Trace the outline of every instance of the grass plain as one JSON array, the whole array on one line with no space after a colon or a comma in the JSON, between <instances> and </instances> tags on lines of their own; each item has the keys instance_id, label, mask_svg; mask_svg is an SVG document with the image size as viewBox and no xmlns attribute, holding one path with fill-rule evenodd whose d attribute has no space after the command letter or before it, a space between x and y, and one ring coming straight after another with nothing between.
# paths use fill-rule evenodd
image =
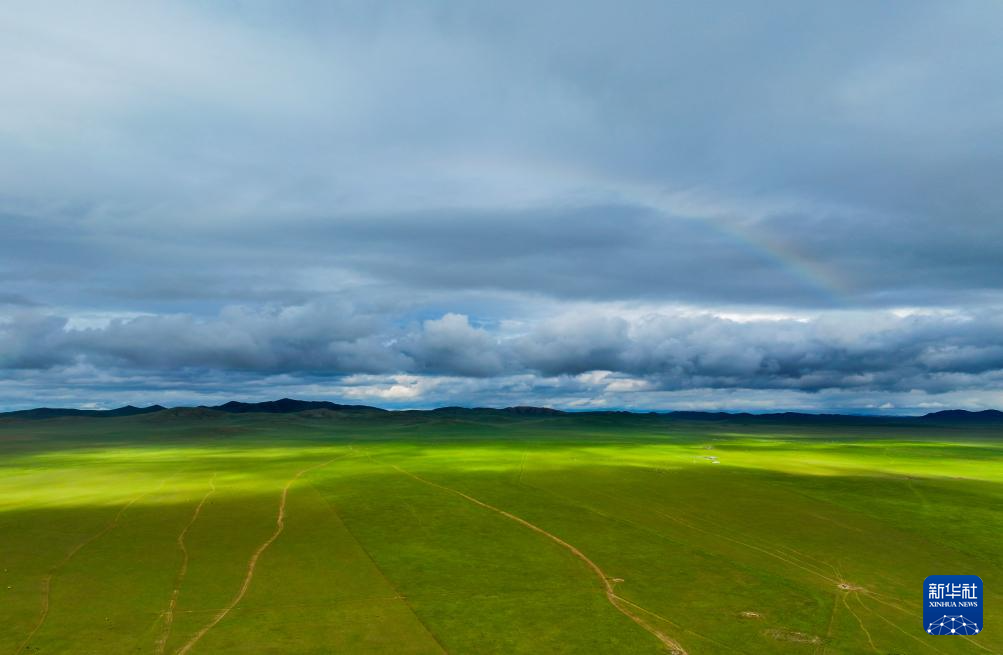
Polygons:
<instances>
[{"instance_id":1,"label":"grass plain","mask_svg":"<svg viewBox=\"0 0 1003 655\"><path fill-rule=\"evenodd\" d=\"M900 426L744 424L740 421L691 422L625 415L528 417L493 414L252 414L208 416L171 411L132 417L0 421L0 654L57 653L394 653L685 653L935 654L1003 652L1003 434L998 429ZM922 579L942 572L980 575L986 588L985 631L973 637L931 637L922 632Z\"/></svg>"}]
</instances>

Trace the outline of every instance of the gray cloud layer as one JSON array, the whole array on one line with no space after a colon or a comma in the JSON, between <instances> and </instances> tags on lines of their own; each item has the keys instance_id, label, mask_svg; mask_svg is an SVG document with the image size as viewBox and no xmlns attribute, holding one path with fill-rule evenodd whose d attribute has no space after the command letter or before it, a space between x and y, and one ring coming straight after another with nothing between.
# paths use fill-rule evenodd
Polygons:
<instances>
[{"instance_id":1,"label":"gray cloud layer","mask_svg":"<svg viewBox=\"0 0 1003 655\"><path fill-rule=\"evenodd\" d=\"M888 313L834 314L809 320L767 319L737 321L710 315L649 314L630 319L614 314L567 314L532 324L496 329L476 328L465 315L451 314L417 324L395 326L386 317L362 316L346 307L310 305L262 311L231 306L212 319L197 319L189 315L149 316L113 320L103 327L72 328L64 318L27 311L0 325L0 367L17 370L67 370L84 367L120 374L125 370L182 379L200 372L342 378L356 374L389 375L401 373L451 377L502 378L523 375L570 378L599 371L647 390L716 389L770 389L815 392L839 388L866 391L943 393L957 389L1003 389L1002 312L898 315Z\"/></svg>"},{"instance_id":2,"label":"gray cloud layer","mask_svg":"<svg viewBox=\"0 0 1003 655\"><path fill-rule=\"evenodd\" d=\"M73 402L92 394L111 401L130 388L188 389L194 398L209 371L216 390L246 393L252 376L294 376L290 391L364 375L389 376L364 388L399 388L394 376L453 379L435 398L463 402L493 397L545 402L608 399L626 405L663 402L648 392L738 388L799 394L806 407L834 390L870 392L876 398L914 391L996 403L1003 230L1003 92L1002 5L981 1L806 4L792 1L752 8L746 3L464 3L444 1L420 4L397 2L260 4L11 2L0 10L0 230L0 383L28 385L41 402L47 391L82 385ZM800 315L810 320L729 322L712 313ZM578 378L595 371L613 371L598 387ZM103 390L102 375L129 382ZM900 319L892 309L930 309ZM656 306L644 314L610 308Z\"/></svg>"}]
</instances>

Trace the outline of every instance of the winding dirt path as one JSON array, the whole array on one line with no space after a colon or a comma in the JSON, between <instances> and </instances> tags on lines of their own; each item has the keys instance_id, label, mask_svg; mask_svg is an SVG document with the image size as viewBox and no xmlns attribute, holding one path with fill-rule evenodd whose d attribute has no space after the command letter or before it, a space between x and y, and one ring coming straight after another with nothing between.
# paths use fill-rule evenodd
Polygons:
<instances>
[{"instance_id":1,"label":"winding dirt path","mask_svg":"<svg viewBox=\"0 0 1003 655\"><path fill-rule=\"evenodd\" d=\"M652 614L643 608L617 595L611 578L592 560L576 547L557 536L517 516L457 490L428 480L395 465L394 469L422 483L459 496L477 505L490 510L518 523L531 530L546 537L566 549L588 566L602 582L606 597L612 606L640 627L658 639L672 655L686 655L686 652L679 643L653 626L629 608L634 607L647 613Z\"/></svg>"},{"instance_id":2,"label":"winding dirt path","mask_svg":"<svg viewBox=\"0 0 1003 655\"><path fill-rule=\"evenodd\" d=\"M244 579L240 589L227 606L218 612L211 621L200 630L184 645L176 651L174 655L185 655L213 628L224 619L245 596L251 584L259 558L283 532L285 523L285 515L288 493L293 484L301 477L309 472L326 466L346 455L341 455L334 459L302 469L293 475L283 488L278 509L275 529L269 538L258 547L249 560Z\"/></svg>"},{"instance_id":3,"label":"winding dirt path","mask_svg":"<svg viewBox=\"0 0 1003 655\"><path fill-rule=\"evenodd\" d=\"M177 537L177 543L182 555L182 562L177 575L168 607L164 614L164 624L161 635L157 643L157 651L158 655L164 652L171 632L177 601L183 581L187 573L189 561L189 554L186 546L185 539L187 534L197 520L204 506L208 500L216 491L215 480L217 475L215 472L210 479L210 489L202 498L196 507L189 521Z\"/></svg>"},{"instance_id":4,"label":"winding dirt path","mask_svg":"<svg viewBox=\"0 0 1003 655\"><path fill-rule=\"evenodd\" d=\"M106 534L115 528L126 511L136 502L147 494L143 493L131 499L116 513L115 517L100 530L77 544L66 554L62 560L52 567L42 579L42 602L39 616L33 628L15 651L13 655L20 655L39 631L45 622L49 612L52 580L56 573L69 563L78 552L88 545Z\"/></svg>"}]
</instances>

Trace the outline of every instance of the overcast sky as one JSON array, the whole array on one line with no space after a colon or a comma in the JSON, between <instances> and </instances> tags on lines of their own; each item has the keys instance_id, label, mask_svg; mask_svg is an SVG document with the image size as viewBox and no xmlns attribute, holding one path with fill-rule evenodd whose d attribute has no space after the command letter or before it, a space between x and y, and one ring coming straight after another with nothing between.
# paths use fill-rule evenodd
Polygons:
<instances>
[{"instance_id":1,"label":"overcast sky","mask_svg":"<svg viewBox=\"0 0 1003 655\"><path fill-rule=\"evenodd\" d=\"M289 396L396 407L535 404L567 408L798 410L891 413L1003 406L1003 4L996 2L531 2L14 2L0 4L0 408L210 403Z\"/></svg>"}]
</instances>

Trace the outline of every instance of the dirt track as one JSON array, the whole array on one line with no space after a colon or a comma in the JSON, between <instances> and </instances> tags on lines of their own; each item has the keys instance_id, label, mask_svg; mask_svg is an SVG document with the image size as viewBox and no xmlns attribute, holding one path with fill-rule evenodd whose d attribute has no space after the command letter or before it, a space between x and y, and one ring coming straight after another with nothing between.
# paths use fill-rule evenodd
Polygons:
<instances>
[{"instance_id":1,"label":"dirt track","mask_svg":"<svg viewBox=\"0 0 1003 655\"><path fill-rule=\"evenodd\" d=\"M636 624L655 637L674 655L686 655L686 652L679 643L653 626L628 608L635 607L650 615L657 616L641 607L617 595L611 578L592 560L576 547L557 536L513 514L484 502L455 489L429 481L399 467L393 466L396 470L422 483L457 495L473 503L497 513L526 527L544 536L565 548L589 567L602 582L607 600L621 613L629 618Z\"/></svg>"},{"instance_id":2,"label":"dirt track","mask_svg":"<svg viewBox=\"0 0 1003 655\"><path fill-rule=\"evenodd\" d=\"M182 555L182 562L177 576L168 607L164 615L164 624L161 635L157 644L157 654L163 653L170 635L178 597L182 583L187 573L189 561L189 554L185 542L185 538L188 532L198 519L203 507L216 490L215 481L216 476L215 472L210 480L210 490L205 494L196 507L190 519L177 538L177 543Z\"/></svg>"},{"instance_id":3,"label":"dirt track","mask_svg":"<svg viewBox=\"0 0 1003 655\"><path fill-rule=\"evenodd\" d=\"M124 514L134 503L147 494L143 493L133 498L122 507L111 521L99 531L75 545L58 564L52 567L42 580L42 602L39 617L35 625L13 655L20 655L41 628L47 618L49 610L52 579L56 573L72 560L79 551L89 544L103 536L116 527Z\"/></svg>"},{"instance_id":4,"label":"dirt track","mask_svg":"<svg viewBox=\"0 0 1003 655\"><path fill-rule=\"evenodd\" d=\"M238 592L227 606L218 612L210 622L200 630L183 646L176 651L174 655L185 655L214 627L227 616L244 597L248 590L252 581L259 558L278 537L284 529L285 523L285 515L288 493L292 485L305 474L313 470L326 466L342 456L325 462L305 468L297 472L284 486L281 494L276 521L276 527L271 536L257 548L249 560L244 579Z\"/></svg>"}]
</instances>

